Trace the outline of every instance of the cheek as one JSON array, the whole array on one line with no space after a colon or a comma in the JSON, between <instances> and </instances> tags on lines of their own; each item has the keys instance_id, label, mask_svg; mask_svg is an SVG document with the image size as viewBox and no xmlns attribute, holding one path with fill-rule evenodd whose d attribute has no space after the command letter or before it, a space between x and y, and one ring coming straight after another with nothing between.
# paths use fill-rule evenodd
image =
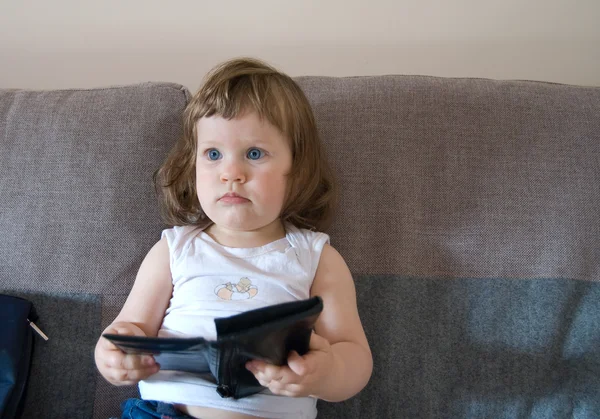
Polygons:
<instances>
[{"instance_id":1,"label":"cheek","mask_svg":"<svg viewBox=\"0 0 600 419\"><path fill-rule=\"evenodd\" d=\"M196 167L195 172L196 179L198 183L209 183L215 179L215 169L204 165L201 165Z\"/></svg>"},{"instance_id":2,"label":"cheek","mask_svg":"<svg viewBox=\"0 0 600 419\"><path fill-rule=\"evenodd\" d=\"M210 174L207 170L197 169L195 176L195 187L196 193L199 199L201 199L205 196L210 195L211 190L214 189L210 180Z\"/></svg>"},{"instance_id":3,"label":"cheek","mask_svg":"<svg viewBox=\"0 0 600 419\"><path fill-rule=\"evenodd\" d=\"M278 199L283 200L287 191L287 177L283 176L274 176L271 174L266 174L261 177L261 188L263 193L273 199L280 198Z\"/></svg>"}]
</instances>

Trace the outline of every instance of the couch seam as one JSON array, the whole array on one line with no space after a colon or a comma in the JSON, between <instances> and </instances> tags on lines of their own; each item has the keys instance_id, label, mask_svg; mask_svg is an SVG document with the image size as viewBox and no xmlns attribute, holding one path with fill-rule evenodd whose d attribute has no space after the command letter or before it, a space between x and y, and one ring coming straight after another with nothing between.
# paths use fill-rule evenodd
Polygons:
<instances>
[{"instance_id":1,"label":"couch seam","mask_svg":"<svg viewBox=\"0 0 600 419\"><path fill-rule=\"evenodd\" d=\"M17 88L1 89L6 91L21 92L44 93L47 92L89 92L109 90L117 90L138 88L142 87L159 88L166 88L181 91L187 91L186 87L178 83L170 82L142 82L138 83L126 84L118 85L120 84L101 87L78 88L44 89L37 89Z\"/></svg>"},{"instance_id":2,"label":"couch seam","mask_svg":"<svg viewBox=\"0 0 600 419\"><path fill-rule=\"evenodd\" d=\"M359 79L388 78L405 77L429 79L465 81L473 80L474 81L488 81L502 83L523 83L542 84L574 88L593 89L600 89L600 86L588 85L582 85L549 81L530 79L508 79L477 77L459 77L441 76L418 74L396 74L388 73L390 74L370 75L341 76L300 75L293 77L294 80L311 79L334 79L345 80Z\"/></svg>"}]
</instances>

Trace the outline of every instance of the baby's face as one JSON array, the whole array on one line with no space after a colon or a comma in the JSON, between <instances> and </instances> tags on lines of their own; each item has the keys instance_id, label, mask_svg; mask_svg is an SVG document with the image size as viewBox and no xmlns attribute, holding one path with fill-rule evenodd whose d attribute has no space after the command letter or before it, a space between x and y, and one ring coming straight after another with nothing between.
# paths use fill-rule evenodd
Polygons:
<instances>
[{"instance_id":1,"label":"baby's face","mask_svg":"<svg viewBox=\"0 0 600 419\"><path fill-rule=\"evenodd\" d=\"M197 123L198 146L196 164L196 185L198 197L203 210L216 226L239 231L248 231L260 229L278 220L284 203L287 184L287 177L292 165L292 155L288 140L278 129L265 120L261 120L255 112L246 112L237 118L229 120L216 116L200 119Z\"/></svg>"}]
</instances>

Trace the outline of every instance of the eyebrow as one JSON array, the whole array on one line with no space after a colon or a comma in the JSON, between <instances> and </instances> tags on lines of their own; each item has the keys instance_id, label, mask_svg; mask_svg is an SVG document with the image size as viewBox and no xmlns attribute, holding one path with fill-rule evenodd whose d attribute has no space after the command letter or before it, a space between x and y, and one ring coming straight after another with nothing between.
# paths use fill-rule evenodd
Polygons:
<instances>
[{"instance_id":1,"label":"eyebrow","mask_svg":"<svg viewBox=\"0 0 600 419\"><path fill-rule=\"evenodd\" d=\"M223 144L218 141L214 140L202 140L198 139L197 144L198 146L202 145L203 146L218 146ZM273 144L272 142L267 141L260 139L262 140L248 140L248 144L252 145L253 146L269 146Z\"/></svg>"}]
</instances>

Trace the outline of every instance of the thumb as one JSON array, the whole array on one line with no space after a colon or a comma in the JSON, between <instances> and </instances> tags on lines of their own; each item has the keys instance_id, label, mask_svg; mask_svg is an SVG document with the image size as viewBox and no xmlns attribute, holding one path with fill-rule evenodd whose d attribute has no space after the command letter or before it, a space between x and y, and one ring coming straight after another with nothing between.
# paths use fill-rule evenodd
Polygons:
<instances>
[{"instance_id":1,"label":"thumb","mask_svg":"<svg viewBox=\"0 0 600 419\"><path fill-rule=\"evenodd\" d=\"M102 332L102 335L107 334L126 335L133 336L137 335L140 336L144 336L145 334L140 328L132 324L123 322L118 322L110 325ZM110 350L120 350L116 345L104 337L100 337L99 344L103 347Z\"/></svg>"},{"instance_id":2,"label":"thumb","mask_svg":"<svg viewBox=\"0 0 600 419\"><path fill-rule=\"evenodd\" d=\"M296 374L301 376L305 374L307 370L306 360L295 351L291 351L287 361L289 368Z\"/></svg>"},{"instance_id":3,"label":"thumb","mask_svg":"<svg viewBox=\"0 0 600 419\"><path fill-rule=\"evenodd\" d=\"M327 339L319 335L313 331L311 337L309 344L309 351L328 351L331 345Z\"/></svg>"},{"instance_id":4,"label":"thumb","mask_svg":"<svg viewBox=\"0 0 600 419\"><path fill-rule=\"evenodd\" d=\"M113 329L113 333L120 335L136 335L136 331L130 328L123 326L122 326L118 325L120 326L115 326Z\"/></svg>"},{"instance_id":5,"label":"thumb","mask_svg":"<svg viewBox=\"0 0 600 419\"><path fill-rule=\"evenodd\" d=\"M111 333L121 335L142 336L146 336L146 333L138 326L132 323L126 322L115 322L108 327L103 333Z\"/></svg>"}]
</instances>

